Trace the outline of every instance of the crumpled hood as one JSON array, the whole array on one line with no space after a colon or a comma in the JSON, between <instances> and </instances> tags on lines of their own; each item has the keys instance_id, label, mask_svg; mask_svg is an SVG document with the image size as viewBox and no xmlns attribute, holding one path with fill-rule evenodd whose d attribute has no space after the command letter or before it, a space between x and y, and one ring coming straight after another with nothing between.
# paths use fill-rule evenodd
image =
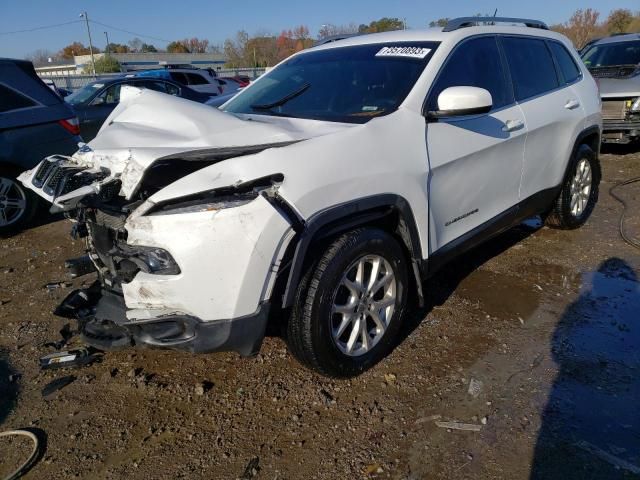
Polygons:
<instances>
[{"instance_id":1,"label":"crumpled hood","mask_svg":"<svg viewBox=\"0 0 640 480\"><path fill-rule=\"evenodd\" d=\"M95 170L106 169L111 173L102 183L117 177L122 181L121 195L128 199L134 194L145 172L156 160L181 153L202 150L215 156L217 151L223 150L226 158L232 158L237 147L237 156L246 155L247 147L258 146L263 149L287 144L317 136L325 135L344 128L348 125L317 121L261 116L256 118L244 119L203 104L146 89L124 86L121 91L120 103L105 121L97 136L72 156L67 163ZM21 181L31 189L30 181L39 166L21 176ZM55 201L38 189L33 190L51 202ZM94 185L97 192L100 185Z\"/></svg>"}]
</instances>

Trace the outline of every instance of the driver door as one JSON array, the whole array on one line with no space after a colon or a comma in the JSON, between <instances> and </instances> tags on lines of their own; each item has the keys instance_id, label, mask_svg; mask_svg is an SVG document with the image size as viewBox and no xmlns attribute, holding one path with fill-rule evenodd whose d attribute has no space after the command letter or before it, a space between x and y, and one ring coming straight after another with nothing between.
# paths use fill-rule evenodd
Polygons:
<instances>
[{"instance_id":1,"label":"driver door","mask_svg":"<svg viewBox=\"0 0 640 480\"><path fill-rule=\"evenodd\" d=\"M486 89L492 94L493 108L488 114L448 117L428 121L426 135L430 171L428 188L430 211L430 254L440 250L444 253L482 231L489 233L502 225L517 208L523 164L526 133L525 116L514 100L513 90L495 36L471 37L454 48L435 81L427 100L427 111L438 111L437 97L446 88L456 86L472 86Z\"/></svg>"}]
</instances>

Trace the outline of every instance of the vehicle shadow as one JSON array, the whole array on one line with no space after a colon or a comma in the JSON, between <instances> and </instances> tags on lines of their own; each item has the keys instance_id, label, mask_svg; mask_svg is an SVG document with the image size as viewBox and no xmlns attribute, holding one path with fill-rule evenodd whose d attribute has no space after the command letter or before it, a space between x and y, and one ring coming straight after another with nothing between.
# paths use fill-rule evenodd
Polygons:
<instances>
[{"instance_id":1,"label":"vehicle shadow","mask_svg":"<svg viewBox=\"0 0 640 480\"><path fill-rule=\"evenodd\" d=\"M19 388L19 375L11 368L6 351L0 348L0 423L1 425L14 408L17 399Z\"/></svg>"},{"instance_id":2,"label":"vehicle shadow","mask_svg":"<svg viewBox=\"0 0 640 480\"><path fill-rule=\"evenodd\" d=\"M395 346L403 343L423 321L434 308L443 304L455 291L463 280L489 260L501 254L522 241L537 231L540 227L533 227L522 224L505 232L486 243L465 253L450 262L432 277L422 284L425 299L423 307L414 306L407 311Z\"/></svg>"},{"instance_id":3,"label":"vehicle shadow","mask_svg":"<svg viewBox=\"0 0 640 480\"><path fill-rule=\"evenodd\" d=\"M634 154L640 151L640 142L634 142L636 143L620 144L602 144L601 149L601 153L606 154L610 154L620 156Z\"/></svg>"},{"instance_id":4,"label":"vehicle shadow","mask_svg":"<svg viewBox=\"0 0 640 480\"><path fill-rule=\"evenodd\" d=\"M558 373L549 394L548 401L542 415L542 424L537 440L530 476L531 480L558 478L565 480L591 478L614 479L640 478L640 406L638 402L640 398L640 286L636 272L625 262L617 258L610 258L601 264L597 271L583 275L582 293L577 300L567 308L556 326L551 345L552 358L558 364Z\"/></svg>"},{"instance_id":5,"label":"vehicle shadow","mask_svg":"<svg viewBox=\"0 0 640 480\"><path fill-rule=\"evenodd\" d=\"M0 239L6 239L11 238L24 232L28 230L53 223L57 222L64 219L64 215L60 213L53 214L49 213L47 209L43 209L42 211L38 213L34 219L27 225L23 228L15 232L9 233L4 234L0 233Z\"/></svg>"}]
</instances>

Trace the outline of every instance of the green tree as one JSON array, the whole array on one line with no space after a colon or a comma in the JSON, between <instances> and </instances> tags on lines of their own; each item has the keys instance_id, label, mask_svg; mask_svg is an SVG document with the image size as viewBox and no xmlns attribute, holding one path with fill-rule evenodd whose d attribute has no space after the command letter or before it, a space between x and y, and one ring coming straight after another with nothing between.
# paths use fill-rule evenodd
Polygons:
<instances>
[{"instance_id":1,"label":"green tree","mask_svg":"<svg viewBox=\"0 0 640 480\"><path fill-rule=\"evenodd\" d=\"M109 55L104 55L99 58L95 60L95 66L96 74L112 73L116 73L121 71L121 66L119 62L113 57ZM84 69L84 74L92 74L92 68L90 64L87 64Z\"/></svg>"},{"instance_id":2,"label":"green tree","mask_svg":"<svg viewBox=\"0 0 640 480\"><path fill-rule=\"evenodd\" d=\"M154 45L150 44L143 43L140 49L140 52L143 53L157 53L158 51L156 47Z\"/></svg>"},{"instance_id":3,"label":"green tree","mask_svg":"<svg viewBox=\"0 0 640 480\"><path fill-rule=\"evenodd\" d=\"M447 17L443 18L441 18L437 20L429 22L429 27L433 28L434 27L445 27L449 21L450 19Z\"/></svg>"},{"instance_id":4,"label":"green tree","mask_svg":"<svg viewBox=\"0 0 640 480\"><path fill-rule=\"evenodd\" d=\"M383 17L381 19L373 21L367 26L361 25L359 28L360 33L373 33L389 31L400 30L404 29L405 27L404 21L398 18Z\"/></svg>"},{"instance_id":5,"label":"green tree","mask_svg":"<svg viewBox=\"0 0 640 480\"><path fill-rule=\"evenodd\" d=\"M182 41L173 41L167 45L167 52L170 53L190 53L189 49L187 47Z\"/></svg>"}]
</instances>

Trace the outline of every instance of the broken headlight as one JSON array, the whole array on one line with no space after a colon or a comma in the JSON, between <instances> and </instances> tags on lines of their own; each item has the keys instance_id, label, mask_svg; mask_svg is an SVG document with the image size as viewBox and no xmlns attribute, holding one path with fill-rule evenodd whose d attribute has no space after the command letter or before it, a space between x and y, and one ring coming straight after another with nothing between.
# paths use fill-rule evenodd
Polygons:
<instances>
[{"instance_id":1,"label":"broken headlight","mask_svg":"<svg viewBox=\"0 0 640 480\"><path fill-rule=\"evenodd\" d=\"M194 213L209 211L214 211L242 206L256 199L260 193L282 183L285 177L281 174L276 174L235 185L206 191L157 203L145 215L160 215Z\"/></svg>"},{"instance_id":2,"label":"broken headlight","mask_svg":"<svg viewBox=\"0 0 640 480\"><path fill-rule=\"evenodd\" d=\"M122 245L119 252L114 257L121 257L120 267L124 268L127 261L131 262L144 272L159 275L177 275L181 273L181 270L169 252L163 249L155 247L150 247L126 245Z\"/></svg>"}]
</instances>

